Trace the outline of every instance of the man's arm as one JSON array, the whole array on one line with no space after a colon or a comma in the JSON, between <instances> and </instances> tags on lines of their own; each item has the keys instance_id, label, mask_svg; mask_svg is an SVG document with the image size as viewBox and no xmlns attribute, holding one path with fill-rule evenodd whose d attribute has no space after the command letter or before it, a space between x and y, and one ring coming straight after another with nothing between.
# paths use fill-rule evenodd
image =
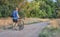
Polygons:
<instances>
[{"instance_id":1,"label":"man's arm","mask_svg":"<svg viewBox=\"0 0 60 37\"><path fill-rule=\"evenodd\" d=\"M17 13L18 18L20 18L18 14Z\"/></svg>"},{"instance_id":2,"label":"man's arm","mask_svg":"<svg viewBox=\"0 0 60 37\"><path fill-rule=\"evenodd\" d=\"M17 13L17 17L20 18L18 12Z\"/></svg>"}]
</instances>

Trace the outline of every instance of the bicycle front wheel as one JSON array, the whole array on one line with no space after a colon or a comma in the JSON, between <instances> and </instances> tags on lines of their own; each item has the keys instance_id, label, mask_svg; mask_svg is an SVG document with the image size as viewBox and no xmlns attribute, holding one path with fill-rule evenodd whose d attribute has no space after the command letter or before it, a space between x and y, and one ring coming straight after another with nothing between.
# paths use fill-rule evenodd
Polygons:
<instances>
[{"instance_id":1,"label":"bicycle front wheel","mask_svg":"<svg viewBox=\"0 0 60 37\"><path fill-rule=\"evenodd\" d=\"M22 20L19 21L21 22L17 25L19 26L19 30L22 30L24 27L24 21Z\"/></svg>"}]
</instances>

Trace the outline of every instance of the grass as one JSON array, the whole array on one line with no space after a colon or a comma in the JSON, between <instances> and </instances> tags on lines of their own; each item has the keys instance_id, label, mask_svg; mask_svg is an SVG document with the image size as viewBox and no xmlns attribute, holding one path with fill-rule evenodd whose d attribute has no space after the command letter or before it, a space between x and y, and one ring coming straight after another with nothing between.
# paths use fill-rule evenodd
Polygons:
<instances>
[{"instance_id":1,"label":"grass","mask_svg":"<svg viewBox=\"0 0 60 37\"><path fill-rule=\"evenodd\" d=\"M52 28L45 27L42 31L41 33L40 31L39 37L60 37L60 28L56 28L50 27Z\"/></svg>"}]
</instances>

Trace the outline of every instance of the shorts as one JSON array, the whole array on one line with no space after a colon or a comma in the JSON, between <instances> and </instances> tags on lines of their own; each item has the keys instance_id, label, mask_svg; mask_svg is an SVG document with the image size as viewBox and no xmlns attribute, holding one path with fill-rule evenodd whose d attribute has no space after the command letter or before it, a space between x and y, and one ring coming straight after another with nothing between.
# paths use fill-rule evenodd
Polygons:
<instances>
[{"instance_id":1,"label":"shorts","mask_svg":"<svg viewBox=\"0 0 60 37\"><path fill-rule=\"evenodd\" d=\"M18 21L18 19L13 19L13 22L17 23Z\"/></svg>"}]
</instances>

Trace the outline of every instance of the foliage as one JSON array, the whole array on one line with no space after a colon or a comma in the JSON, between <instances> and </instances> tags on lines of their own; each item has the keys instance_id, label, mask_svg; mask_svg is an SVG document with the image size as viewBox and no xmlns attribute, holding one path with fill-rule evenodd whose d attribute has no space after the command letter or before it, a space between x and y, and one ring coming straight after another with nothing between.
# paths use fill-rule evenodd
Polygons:
<instances>
[{"instance_id":1,"label":"foliage","mask_svg":"<svg viewBox=\"0 0 60 37\"><path fill-rule=\"evenodd\" d=\"M39 35L39 37L59 37L60 35L59 36L60 32L60 28L57 29L52 27L50 28L46 27L46 29L45 27Z\"/></svg>"},{"instance_id":2,"label":"foliage","mask_svg":"<svg viewBox=\"0 0 60 37\"><path fill-rule=\"evenodd\" d=\"M31 2L26 1L28 0L0 0L0 17L7 17L11 16L11 14L14 8L17 7L19 8L19 14L20 16L24 15L24 17L33 17L46 18L57 18L58 17L59 19L60 15L60 13L59 9L56 13L56 9L60 8L59 3L60 5L59 0L56 2L55 2L52 0L34 0Z\"/></svg>"}]
</instances>

